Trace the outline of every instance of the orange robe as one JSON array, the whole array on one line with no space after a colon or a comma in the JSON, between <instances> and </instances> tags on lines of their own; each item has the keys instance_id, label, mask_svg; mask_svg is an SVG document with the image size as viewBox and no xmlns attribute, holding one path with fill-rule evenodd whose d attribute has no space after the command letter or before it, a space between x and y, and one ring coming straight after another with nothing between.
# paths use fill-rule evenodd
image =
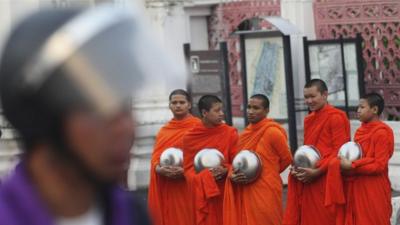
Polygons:
<instances>
[{"instance_id":1,"label":"orange robe","mask_svg":"<svg viewBox=\"0 0 400 225\"><path fill-rule=\"evenodd\" d=\"M336 206L339 220L337 225L390 225L390 220L392 211L391 198L391 187L388 175L388 162L394 151L394 137L392 129L381 121L365 123L355 132L354 141L361 145L363 152L363 158L356 160L352 163L352 170L344 175L343 180L340 174L340 166L335 166L340 163L340 159L333 159L330 165L329 173L333 174L330 178L336 186L327 192L327 199L332 201L326 203ZM337 196L346 200L342 202L334 201L332 196Z\"/></svg>"},{"instance_id":2,"label":"orange robe","mask_svg":"<svg viewBox=\"0 0 400 225\"><path fill-rule=\"evenodd\" d=\"M203 124L199 124L185 135L183 139L183 147L185 152L184 157L184 167L187 180L192 197L187 203L191 203L194 215L193 222L187 225L222 225L222 209L225 183L225 179L217 182L214 178L209 170L205 169L199 173L196 173L194 169L194 157L199 151L205 148L216 148L223 154L225 159L224 166L229 169L230 165L228 164L236 151L238 136L236 129L225 124L222 124L212 128L206 128Z\"/></svg>"},{"instance_id":3,"label":"orange robe","mask_svg":"<svg viewBox=\"0 0 400 225\"><path fill-rule=\"evenodd\" d=\"M317 166L323 173L320 177L308 184L304 184L289 174L287 205L285 212L283 224L286 225L335 225L336 221L335 215L332 211L325 207L326 172L331 159L336 157L339 149L342 145L350 140L350 123L345 113L327 104L320 110L309 114L304 121L304 145L314 145L320 151L321 159Z\"/></svg>"},{"instance_id":4,"label":"orange robe","mask_svg":"<svg viewBox=\"0 0 400 225\"><path fill-rule=\"evenodd\" d=\"M262 170L260 176L253 182L245 185L232 183L228 178L226 182L224 204L224 225L281 225L283 213L282 202L282 182L280 173L288 167L292 161L292 157L287 142L287 136L285 130L277 123L269 119L264 119L256 124L249 125L239 137L239 142L238 149L243 150L251 150L257 153L261 160L262 164Z\"/></svg>"},{"instance_id":5,"label":"orange robe","mask_svg":"<svg viewBox=\"0 0 400 225\"><path fill-rule=\"evenodd\" d=\"M157 136L151 161L151 174L148 198L148 207L154 223L154 225L186 225L191 224L191 219L190 210L187 205L187 199L190 197L185 179L174 180L158 175L155 170L156 166L160 164L160 156L165 149L172 147L182 148L182 138L185 133L201 122L197 117L190 116L182 120L173 119L161 128Z\"/></svg>"}]
</instances>

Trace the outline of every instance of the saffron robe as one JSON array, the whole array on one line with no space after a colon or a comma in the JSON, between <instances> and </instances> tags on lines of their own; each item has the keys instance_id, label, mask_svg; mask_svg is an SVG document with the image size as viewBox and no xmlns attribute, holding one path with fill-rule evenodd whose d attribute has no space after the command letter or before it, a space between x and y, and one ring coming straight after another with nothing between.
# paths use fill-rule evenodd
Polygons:
<instances>
[{"instance_id":1,"label":"saffron robe","mask_svg":"<svg viewBox=\"0 0 400 225\"><path fill-rule=\"evenodd\" d=\"M392 129L387 125L379 120L374 122L364 123L357 130L355 134L354 141L360 144L363 154L362 158L352 162L352 169L341 176L340 171L340 159L333 159L330 164L329 171L329 182L333 184L331 189L327 189L326 204L329 208L333 206L336 210L338 220L337 225L390 225L390 220L392 211L391 198L391 187L388 175L388 163L394 151L394 137Z\"/></svg>"},{"instance_id":2,"label":"saffron robe","mask_svg":"<svg viewBox=\"0 0 400 225\"><path fill-rule=\"evenodd\" d=\"M251 183L245 184L235 184L228 178L226 182L224 201L224 225L281 225L283 216L282 199L282 182L280 173L288 167L292 161L292 157L287 142L287 136L285 130L277 123L272 120L266 118L256 124L249 125L239 137L239 142L238 149L254 151L260 158L262 165L262 169L261 173L257 179Z\"/></svg>"},{"instance_id":3,"label":"saffron robe","mask_svg":"<svg viewBox=\"0 0 400 225\"><path fill-rule=\"evenodd\" d=\"M287 204L283 222L284 225L335 225L336 221L336 217L334 213L325 206L325 194L326 174L329 163L331 159L336 157L339 149L342 145L350 140L350 124L346 114L342 111L328 104L319 110L311 113L304 119L304 144L315 146L319 151L321 155L321 159L316 166L322 171L322 175L311 182L306 184L299 181L291 175L289 175Z\"/></svg>"},{"instance_id":4,"label":"saffron robe","mask_svg":"<svg viewBox=\"0 0 400 225\"><path fill-rule=\"evenodd\" d=\"M223 202L225 179L218 181L215 180L211 172L207 168L198 173L195 172L194 165L194 157L199 151L205 148L214 148L219 150L224 156L224 166L229 169L230 165L229 163L237 150L238 135L236 129L225 124L221 124L215 127L209 128L205 127L203 124L199 124L187 133L183 139L183 148L185 152L184 157L184 165L185 173L192 198L187 201L193 206L192 208L194 216L192 224L199 225L219 225L223 224L222 219Z\"/></svg>"},{"instance_id":5,"label":"saffron robe","mask_svg":"<svg viewBox=\"0 0 400 225\"><path fill-rule=\"evenodd\" d=\"M182 120L172 119L162 127L157 135L151 161L151 174L148 198L148 205L151 216L155 225L185 225L190 224L192 219L191 215L191 211L187 204L187 199L190 197L185 179L170 179L157 174L155 169L160 162L160 157L163 151L168 148L173 147L179 148L183 150L182 139L185 133L201 122L199 119L193 116L189 116Z\"/></svg>"}]
</instances>

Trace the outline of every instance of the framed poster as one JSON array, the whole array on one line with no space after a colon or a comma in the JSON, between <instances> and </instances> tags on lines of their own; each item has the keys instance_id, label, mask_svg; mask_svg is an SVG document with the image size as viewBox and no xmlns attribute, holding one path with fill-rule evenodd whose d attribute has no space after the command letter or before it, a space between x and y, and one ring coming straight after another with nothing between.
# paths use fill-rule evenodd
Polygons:
<instances>
[{"instance_id":1,"label":"framed poster","mask_svg":"<svg viewBox=\"0 0 400 225\"><path fill-rule=\"evenodd\" d=\"M246 76L247 80L246 84L247 90L247 96L249 97L255 94L264 94L270 99L270 108L269 117L278 120L288 120L288 113L287 104L285 71L283 42L282 37L277 36L275 37L253 38L245 38L246 70Z\"/></svg>"},{"instance_id":2,"label":"framed poster","mask_svg":"<svg viewBox=\"0 0 400 225\"><path fill-rule=\"evenodd\" d=\"M353 39L322 40L316 41L308 41L306 38L304 39L306 76L306 81L316 78L324 80L328 87L328 100L330 104L343 109L348 113L357 109L360 96L364 93L363 76L363 70L361 60L361 37Z\"/></svg>"},{"instance_id":3,"label":"framed poster","mask_svg":"<svg viewBox=\"0 0 400 225\"><path fill-rule=\"evenodd\" d=\"M243 94L244 102L243 106L247 108L248 98L255 94L264 94L270 99L270 107L268 117L273 119L287 127L289 135L290 145L292 149L297 149L297 135L296 120L293 85L292 68L290 41L290 36L284 35L278 31L244 31L237 32L240 36L241 58L242 72ZM247 111L243 110L246 124L248 124L247 117Z\"/></svg>"},{"instance_id":4,"label":"framed poster","mask_svg":"<svg viewBox=\"0 0 400 225\"><path fill-rule=\"evenodd\" d=\"M225 42L220 43L220 50L190 51L190 44L185 44L184 48L187 65L190 72L189 81L186 88L192 97L192 114L201 118L197 105L200 98L204 95L214 95L219 97L223 102L226 123L232 126L232 116L229 79L227 57L227 47Z\"/></svg>"}]
</instances>

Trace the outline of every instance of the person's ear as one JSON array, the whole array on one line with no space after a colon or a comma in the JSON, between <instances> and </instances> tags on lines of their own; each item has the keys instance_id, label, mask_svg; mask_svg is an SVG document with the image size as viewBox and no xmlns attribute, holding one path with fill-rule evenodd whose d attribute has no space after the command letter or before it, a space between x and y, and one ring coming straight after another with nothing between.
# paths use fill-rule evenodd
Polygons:
<instances>
[{"instance_id":1,"label":"person's ear","mask_svg":"<svg viewBox=\"0 0 400 225\"><path fill-rule=\"evenodd\" d=\"M270 111L270 110L271 109L267 108L264 110L266 111L266 115L268 115Z\"/></svg>"},{"instance_id":2,"label":"person's ear","mask_svg":"<svg viewBox=\"0 0 400 225\"><path fill-rule=\"evenodd\" d=\"M378 114L379 111L378 106L374 106L373 108L372 106L372 110L375 115L379 115Z\"/></svg>"},{"instance_id":3,"label":"person's ear","mask_svg":"<svg viewBox=\"0 0 400 225\"><path fill-rule=\"evenodd\" d=\"M206 117L206 116L208 112L206 110L202 109L201 114L203 118Z\"/></svg>"},{"instance_id":4,"label":"person's ear","mask_svg":"<svg viewBox=\"0 0 400 225\"><path fill-rule=\"evenodd\" d=\"M323 91L322 93L322 97L323 96L326 101L328 97L328 91Z\"/></svg>"}]
</instances>

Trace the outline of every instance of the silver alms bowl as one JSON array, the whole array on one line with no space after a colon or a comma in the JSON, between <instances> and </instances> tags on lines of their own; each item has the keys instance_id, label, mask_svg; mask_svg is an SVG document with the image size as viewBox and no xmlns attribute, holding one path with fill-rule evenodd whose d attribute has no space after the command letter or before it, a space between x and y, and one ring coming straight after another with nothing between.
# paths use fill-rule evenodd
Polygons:
<instances>
[{"instance_id":1,"label":"silver alms bowl","mask_svg":"<svg viewBox=\"0 0 400 225\"><path fill-rule=\"evenodd\" d=\"M223 155L219 150L211 148L207 148L203 149L197 153L194 159L194 164L195 170L198 174L201 171L206 168L215 168L221 166L224 160L224 156Z\"/></svg>"},{"instance_id":2,"label":"silver alms bowl","mask_svg":"<svg viewBox=\"0 0 400 225\"><path fill-rule=\"evenodd\" d=\"M262 166L261 161L259 157L255 152L248 150L241 150L234 158L232 164L234 170L238 170L240 172L244 173L249 180L251 182L257 179L261 172L262 168Z\"/></svg>"},{"instance_id":3,"label":"silver alms bowl","mask_svg":"<svg viewBox=\"0 0 400 225\"><path fill-rule=\"evenodd\" d=\"M160 165L163 166L178 166L182 167L183 161L183 152L182 150L178 148L170 147L163 151L163 152L160 157Z\"/></svg>"},{"instance_id":4,"label":"silver alms bowl","mask_svg":"<svg viewBox=\"0 0 400 225\"><path fill-rule=\"evenodd\" d=\"M321 158L319 151L314 147L310 145L304 145L299 147L296 151L294 155L294 163L296 167L311 168L315 168L317 163Z\"/></svg>"},{"instance_id":5,"label":"silver alms bowl","mask_svg":"<svg viewBox=\"0 0 400 225\"><path fill-rule=\"evenodd\" d=\"M338 155L340 158L344 158L349 160L352 161L362 158L362 149L360 145L358 143L350 141L341 146L340 151L339 149Z\"/></svg>"}]
</instances>

